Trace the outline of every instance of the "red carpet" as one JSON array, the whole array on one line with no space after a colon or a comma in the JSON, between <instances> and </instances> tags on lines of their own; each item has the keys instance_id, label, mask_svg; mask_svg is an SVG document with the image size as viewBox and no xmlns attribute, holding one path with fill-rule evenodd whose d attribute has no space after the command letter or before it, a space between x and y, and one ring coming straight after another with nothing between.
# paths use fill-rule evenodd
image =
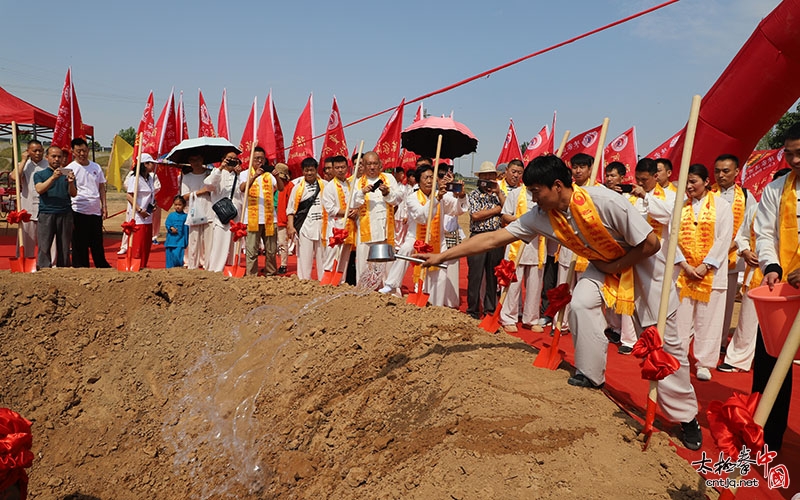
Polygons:
<instances>
[{"instance_id":1,"label":"red carpet","mask_svg":"<svg viewBox=\"0 0 800 500\"><path fill-rule=\"evenodd\" d=\"M609 397L625 411L642 422L647 399L648 383L640 378L639 361L635 358L618 354L614 345L609 347L605 391ZM790 499L794 493L800 491L800 408L797 401L797 393L800 389L800 368L795 364L793 383L795 401L791 410L789 425L782 448L772 465L784 464L789 471L790 488L770 490L765 480L759 476L759 488L740 488L737 499ZM708 430L708 423L705 415L711 400L725 400L735 392L748 394L751 383L751 375L746 373L723 373L714 371L712 380L705 382L693 381L700 404L699 420L704 432L704 447L696 452L688 451L680 445L676 445L676 452L689 462L701 459L703 450L712 461L717 461L719 453ZM6 229L4 236L0 236L0 269L9 270L8 258L15 255L15 233ZM537 349L550 344L549 327L544 334L534 333L518 324L519 330L516 336ZM105 246L107 259L112 266L116 263L120 237L112 235L106 238ZM163 268L166 260L162 244L152 247L148 268ZM566 362L570 364L574 363L572 340L569 336L564 336L559 344ZM460 308L463 312L466 307L466 259L462 259L460 289L462 299ZM657 416L656 425L659 429L677 436L678 426ZM403 288L404 293L413 288L410 277L412 273L407 273ZM294 274L296 268L294 256L289 257L288 274ZM763 474L763 467L757 466L753 469ZM756 476L752 471L747 478ZM675 437L674 441L679 443L679 439ZM711 479L719 477L711 475Z\"/></svg>"}]
</instances>

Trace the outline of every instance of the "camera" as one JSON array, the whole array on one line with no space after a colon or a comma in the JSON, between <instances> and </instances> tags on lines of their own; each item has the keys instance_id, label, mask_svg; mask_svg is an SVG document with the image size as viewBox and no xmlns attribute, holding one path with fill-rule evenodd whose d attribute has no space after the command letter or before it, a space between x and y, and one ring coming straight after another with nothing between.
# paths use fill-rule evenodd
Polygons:
<instances>
[{"instance_id":1,"label":"camera","mask_svg":"<svg viewBox=\"0 0 800 500\"><path fill-rule=\"evenodd\" d=\"M633 187L635 187L631 184L619 184L622 193L630 193L633 191Z\"/></svg>"},{"instance_id":2,"label":"camera","mask_svg":"<svg viewBox=\"0 0 800 500\"><path fill-rule=\"evenodd\" d=\"M454 193L461 193L463 190L463 184L456 182L448 182L445 186L447 191Z\"/></svg>"},{"instance_id":3,"label":"camera","mask_svg":"<svg viewBox=\"0 0 800 500\"><path fill-rule=\"evenodd\" d=\"M146 208L146 212L151 215L154 211L156 207L157 206L153 203L149 203Z\"/></svg>"},{"instance_id":4,"label":"camera","mask_svg":"<svg viewBox=\"0 0 800 500\"><path fill-rule=\"evenodd\" d=\"M382 179L378 179L375 183L371 185L370 190L371 192L375 192L383 183L383 181Z\"/></svg>"},{"instance_id":5,"label":"camera","mask_svg":"<svg viewBox=\"0 0 800 500\"><path fill-rule=\"evenodd\" d=\"M240 160L237 158L228 158L225 160L228 165L232 166L236 166L240 164Z\"/></svg>"},{"instance_id":6,"label":"camera","mask_svg":"<svg viewBox=\"0 0 800 500\"><path fill-rule=\"evenodd\" d=\"M479 179L477 183L477 186L485 190L489 190L493 189L497 187L497 182L495 181L489 180Z\"/></svg>"}]
</instances>

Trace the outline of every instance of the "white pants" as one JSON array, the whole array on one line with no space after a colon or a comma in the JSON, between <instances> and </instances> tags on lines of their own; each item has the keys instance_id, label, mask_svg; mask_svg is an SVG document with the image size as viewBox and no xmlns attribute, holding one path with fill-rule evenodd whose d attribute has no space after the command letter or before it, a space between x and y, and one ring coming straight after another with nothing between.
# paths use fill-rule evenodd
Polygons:
<instances>
[{"instance_id":1,"label":"white pants","mask_svg":"<svg viewBox=\"0 0 800 500\"><path fill-rule=\"evenodd\" d=\"M624 315L606 309L606 319L610 328L620 333L620 343L625 346L632 347L638 339L635 329L632 316Z\"/></svg>"},{"instance_id":2,"label":"white pants","mask_svg":"<svg viewBox=\"0 0 800 500\"><path fill-rule=\"evenodd\" d=\"M196 269L202 266L207 269L207 262L208 258L211 254L213 239L212 231L213 233L212 223L201 225L189 226L188 246L186 252L186 261L188 269Z\"/></svg>"},{"instance_id":3,"label":"white pants","mask_svg":"<svg viewBox=\"0 0 800 500\"><path fill-rule=\"evenodd\" d=\"M312 270L315 260L318 278L322 278L322 271L324 267L325 255L325 247L322 246L319 239L312 240L305 236L298 234L297 253L297 275L299 279L306 280L312 279Z\"/></svg>"},{"instance_id":4,"label":"white pants","mask_svg":"<svg viewBox=\"0 0 800 500\"><path fill-rule=\"evenodd\" d=\"M400 288L401 286L409 265L408 261L401 259L397 259L389 265L389 270L384 285L392 288L393 289ZM397 254L410 256L413 252L413 250L415 241L411 238L407 238L400 247Z\"/></svg>"},{"instance_id":5,"label":"white pants","mask_svg":"<svg viewBox=\"0 0 800 500\"><path fill-rule=\"evenodd\" d=\"M356 248L356 281L359 285L363 275L368 268L368 264L367 259L371 245L375 244L386 243L385 240L381 242L365 243L359 242ZM380 282L385 282L388 271L388 266L384 263L379 262L377 263L372 263L380 269L381 275Z\"/></svg>"},{"instance_id":6,"label":"white pants","mask_svg":"<svg viewBox=\"0 0 800 500\"><path fill-rule=\"evenodd\" d=\"M602 282L583 277L578 282L573 292L572 305L570 312L570 321L575 348L575 365L577 370L598 385L605 382L605 371L608 343L604 330L607 325L604 314L605 305L602 293ZM668 315L664 336L664 351L673 355L680 363L680 368L674 373L658 382L658 390L657 403L663 415L674 422L689 422L697 415L697 400L690 378L688 355L688 349L678 334L676 314ZM638 318L633 316L636 331L641 331L643 325L639 323Z\"/></svg>"},{"instance_id":7,"label":"white pants","mask_svg":"<svg viewBox=\"0 0 800 500\"><path fill-rule=\"evenodd\" d=\"M223 272L225 265L232 264L232 234L228 224L221 226L212 222L211 227L212 240L211 251L207 260L206 270L214 272ZM239 262L242 267L246 266L245 259L241 258Z\"/></svg>"},{"instance_id":8,"label":"white pants","mask_svg":"<svg viewBox=\"0 0 800 500\"><path fill-rule=\"evenodd\" d=\"M446 280L444 284L445 290L444 288L443 306L447 307L456 308L460 307L460 289L459 278L460 264L458 259L447 261L448 268L444 274L446 274Z\"/></svg>"},{"instance_id":9,"label":"white pants","mask_svg":"<svg viewBox=\"0 0 800 500\"><path fill-rule=\"evenodd\" d=\"M744 292L742 299L738 322L736 329L730 342L727 347L724 362L742 370L749 371L753 362L758 324L758 320L754 304L751 298Z\"/></svg>"},{"instance_id":10,"label":"white pants","mask_svg":"<svg viewBox=\"0 0 800 500\"><path fill-rule=\"evenodd\" d=\"M540 316L541 293L543 284L543 275L544 269L539 269L538 265L517 265L516 270L517 281L510 284L500 313L500 323L504 325L515 325L518 321L520 302L523 284L525 289L525 297L522 303L522 323L528 325L537 324Z\"/></svg>"},{"instance_id":11,"label":"white pants","mask_svg":"<svg viewBox=\"0 0 800 500\"><path fill-rule=\"evenodd\" d=\"M728 336L731 325L735 299L740 286L738 282L739 273L734 271L735 272L728 272L728 279L723 324L722 339L723 345Z\"/></svg>"},{"instance_id":12,"label":"white pants","mask_svg":"<svg viewBox=\"0 0 800 500\"><path fill-rule=\"evenodd\" d=\"M717 366L719 359L723 325L726 290L712 290L707 304L687 297L682 299L677 312L678 329L687 348L689 344L692 333L694 334L694 345L693 350L694 356L697 360L697 366L712 369Z\"/></svg>"}]
</instances>

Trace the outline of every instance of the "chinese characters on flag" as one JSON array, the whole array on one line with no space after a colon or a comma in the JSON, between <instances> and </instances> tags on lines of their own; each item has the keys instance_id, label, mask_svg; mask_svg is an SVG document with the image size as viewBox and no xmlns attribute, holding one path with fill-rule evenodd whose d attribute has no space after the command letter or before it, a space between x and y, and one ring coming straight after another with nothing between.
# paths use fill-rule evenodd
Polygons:
<instances>
[{"instance_id":1,"label":"chinese characters on flag","mask_svg":"<svg viewBox=\"0 0 800 500\"><path fill-rule=\"evenodd\" d=\"M513 120L511 120L510 124L502 149L498 158L496 164L507 163L515 159L521 159L522 155L515 131Z\"/></svg>"},{"instance_id":2,"label":"chinese characters on flag","mask_svg":"<svg viewBox=\"0 0 800 500\"><path fill-rule=\"evenodd\" d=\"M163 109L155 127L158 142L157 152L157 156L165 155L171 151L178 143L176 124L174 95L172 91ZM156 170L156 174L161 184L161 188L156 195L155 200L158 206L165 210L169 210L172 205L174 196L178 194L180 186L180 170L163 164L159 164Z\"/></svg>"},{"instance_id":3,"label":"chinese characters on flag","mask_svg":"<svg viewBox=\"0 0 800 500\"><path fill-rule=\"evenodd\" d=\"M402 127L403 115L403 110L405 103L403 98L401 102L390 117L379 138L374 149L380 158L383 170L393 169L400 164L400 148Z\"/></svg>"},{"instance_id":4,"label":"chinese characters on flag","mask_svg":"<svg viewBox=\"0 0 800 500\"><path fill-rule=\"evenodd\" d=\"M199 124L198 137L216 137L216 135L212 121L205 101L202 93L199 89Z\"/></svg>"},{"instance_id":5,"label":"chinese characters on flag","mask_svg":"<svg viewBox=\"0 0 800 500\"><path fill-rule=\"evenodd\" d=\"M61 99L53 135L52 145L57 146L69 152L72 139L79 138L85 138L81 116L76 94L71 75L71 67L67 72L61 96Z\"/></svg>"},{"instance_id":6,"label":"chinese characters on flag","mask_svg":"<svg viewBox=\"0 0 800 500\"><path fill-rule=\"evenodd\" d=\"M741 183L742 187L748 190L756 199L760 201L761 194L765 186L772 181L772 176L777 170L789 166L784 160L784 148L764 151L755 151L748 160L744 169L741 175Z\"/></svg>"},{"instance_id":7,"label":"chinese characters on flag","mask_svg":"<svg viewBox=\"0 0 800 500\"><path fill-rule=\"evenodd\" d=\"M154 101L153 92L151 91L148 97L137 131L137 141L134 147L133 158L132 163L135 164L139 157L139 149L138 138L141 133L142 139L142 153L147 153L154 157L157 156L157 139L154 116L153 112L154 108Z\"/></svg>"},{"instance_id":8,"label":"chinese characters on flag","mask_svg":"<svg viewBox=\"0 0 800 500\"><path fill-rule=\"evenodd\" d=\"M348 151L339 110L336 99L334 96L331 113L326 129L326 132L323 144L320 163L326 158L341 155L347 157Z\"/></svg>"},{"instance_id":9,"label":"chinese characters on flag","mask_svg":"<svg viewBox=\"0 0 800 500\"><path fill-rule=\"evenodd\" d=\"M300 165L303 160L308 157L315 157L312 137L314 137L313 126L313 93L309 98L305 107L298 120L292 142L287 162L292 177L298 177L303 174Z\"/></svg>"}]
</instances>

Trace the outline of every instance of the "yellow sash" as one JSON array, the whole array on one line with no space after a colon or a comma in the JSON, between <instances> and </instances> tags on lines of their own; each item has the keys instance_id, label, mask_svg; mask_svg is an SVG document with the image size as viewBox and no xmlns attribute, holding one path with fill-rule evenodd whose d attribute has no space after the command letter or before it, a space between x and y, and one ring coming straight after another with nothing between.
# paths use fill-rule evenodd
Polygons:
<instances>
[{"instance_id":1,"label":"yellow sash","mask_svg":"<svg viewBox=\"0 0 800 500\"><path fill-rule=\"evenodd\" d=\"M247 199L248 226L247 228L249 232L257 232L259 224L259 199L263 199L264 205L265 234L268 236L274 235L274 223L273 190L271 174L265 173L258 177L250 187Z\"/></svg>"},{"instance_id":2,"label":"yellow sash","mask_svg":"<svg viewBox=\"0 0 800 500\"><path fill-rule=\"evenodd\" d=\"M430 239L428 242L433 248L433 253L441 253L441 204L437 204L437 206L432 217ZM427 229L427 224L417 224L415 236L416 240L425 241ZM428 198L421 189L416 191L416 196L419 202L423 207L427 204ZM420 278L420 265L415 264L413 270L413 282L416 283Z\"/></svg>"},{"instance_id":3,"label":"yellow sash","mask_svg":"<svg viewBox=\"0 0 800 500\"><path fill-rule=\"evenodd\" d=\"M361 242L372 242L369 210L367 209L370 193L365 194L365 201L359 210L359 230ZM387 225L386 229L387 237L387 241L390 245L394 246L394 207L386 202L387 218ZM367 178L365 174L359 179L358 186L362 191L367 185ZM381 173L379 177L387 187L390 186L389 181L385 173Z\"/></svg>"},{"instance_id":4,"label":"yellow sash","mask_svg":"<svg viewBox=\"0 0 800 500\"><path fill-rule=\"evenodd\" d=\"M675 185L671 182L669 182L667 186L667 189L675 193L677 193L677 189Z\"/></svg>"},{"instance_id":5,"label":"yellow sash","mask_svg":"<svg viewBox=\"0 0 800 500\"><path fill-rule=\"evenodd\" d=\"M327 219L328 221L327 212L323 209L321 209L322 218L322 222L320 240L322 246L327 246ZM296 212L301 201L304 188L306 184L305 180L301 181L296 193L294 203L294 211ZM324 184L318 177L317 182L319 192L317 196L321 198L324 190Z\"/></svg>"},{"instance_id":6,"label":"yellow sash","mask_svg":"<svg viewBox=\"0 0 800 500\"><path fill-rule=\"evenodd\" d=\"M764 277L759 265L754 267L747 265L745 270L744 279L744 289L751 289L760 286L760 285ZM751 251L755 251L755 245L756 235L754 229L755 217L750 226L750 235L749 239ZM752 272L752 277L748 286L747 282L747 275Z\"/></svg>"},{"instance_id":7,"label":"yellow sash","mask_svg":"<svg viewBox=\"0 0 800 500\"><path fill-rule=\"evenodd\" d=\"M661 240L663 236L663 224L662 224L655 220L648 214L647 219L648 223L650 224L659 240ZM666 199L665 191L657 182L656 185L652 192L653 196L659 199L664 200ZM629 201L635 205L636 201L639 198L636 196L630 196Z\"/></svg>"},{"instance_id":8,"label":"yellow sash","mask_svg":"<svg viewBox=\"0 0 800 500\"><path fill-rule=\"evenodd\" d=\"M345 228L347 231L347 236L343 244L354 245L355 229L355 221L347 217L347 213L344 214L345 220ZM342 184L338 179L334 179L334 183L337 190L337 196L340 210L344 211L347 207L347 202Z\"/></svg>"},{"instance_id":9,"label":"yellow sash","mask_svg":"<svg viewBox=\"0 0 800 500\"><path fill-rule=\"evenodd\" d=\"M563 213L557 210L551 210L548 215L556 237L560 242L581 257L588 260L601 260L609 263L624 256L627 252L611 235L603 225L596 208L588 193L582 188L573 183L573 192L570 202L570 211L582 236L588 241L588 247L575 232ZM634 311L634 277L633 268L628 268L618 275L606 274L603 289L604 298L609 307L613 307L618 314L632 315Z\"/></svg>"},{"instance_id":10,"label":"yellow sash","mask_svg":"<svg viewBox=\"0 0 800 500\"><path fill-rule=\"evenodd\" d=\"M527 188L520 186L519 189L521 190L518 197L514 215L517 219L528 211L527 200ZM542 236L538 236L538 268L542 269L546 260L546 239ZM518 254L522 252L524 243L520 240L509 245L509 252L508 259L514 262L517 262L516 258Z\"/></svg>"},{"instance_id":11,"label":"yellow sash","mask_svg":"<svg viewBox=\"0 0 800 500\"><path fill-rule=\"evenodd\" d=\"M695 216L691 198L686 201L682 209L678 242L688 264L694 267L699 266L707 255L714 243L716 212L715 198L717 194L709 190L697 217ZM708 302L711 294L714 272L711 268L701 281L686 279L685 271L681 271L676 284L680 290L680 298L688 297L703 302Z\"/></svg>"},{"instance_id":12,"label":"yellow sash","mask_svg":"<svg viewBox=\"0 0 800 500\"><path fill-rule=\"evenodd\" d=\"M733 216L733 239L744 221L744 217L746 206L746 196L742 188L738 185L734 185L734 199L732 204ZM728 254L728 269L735 269L737 258L737 252L735 248ZM716 183L712 186L711 190L715 192L719 192L719 187Z\"/></svg>"},{"instance_id":13,"label":"yellow sash","mask_svg":"<svg viewBox=\"0 0 800 500\"><path fill-rule=\"evenodd\" d=\"M797 267L800 256L798 245L798 232L797 211L796 174L792 171L787 177L784 186L781 198L779 219L780 223L779 244L780 249L779 254L779 262L783 271L783 280L785 280L789 273Z\"/></svg>"}]
</instances>

